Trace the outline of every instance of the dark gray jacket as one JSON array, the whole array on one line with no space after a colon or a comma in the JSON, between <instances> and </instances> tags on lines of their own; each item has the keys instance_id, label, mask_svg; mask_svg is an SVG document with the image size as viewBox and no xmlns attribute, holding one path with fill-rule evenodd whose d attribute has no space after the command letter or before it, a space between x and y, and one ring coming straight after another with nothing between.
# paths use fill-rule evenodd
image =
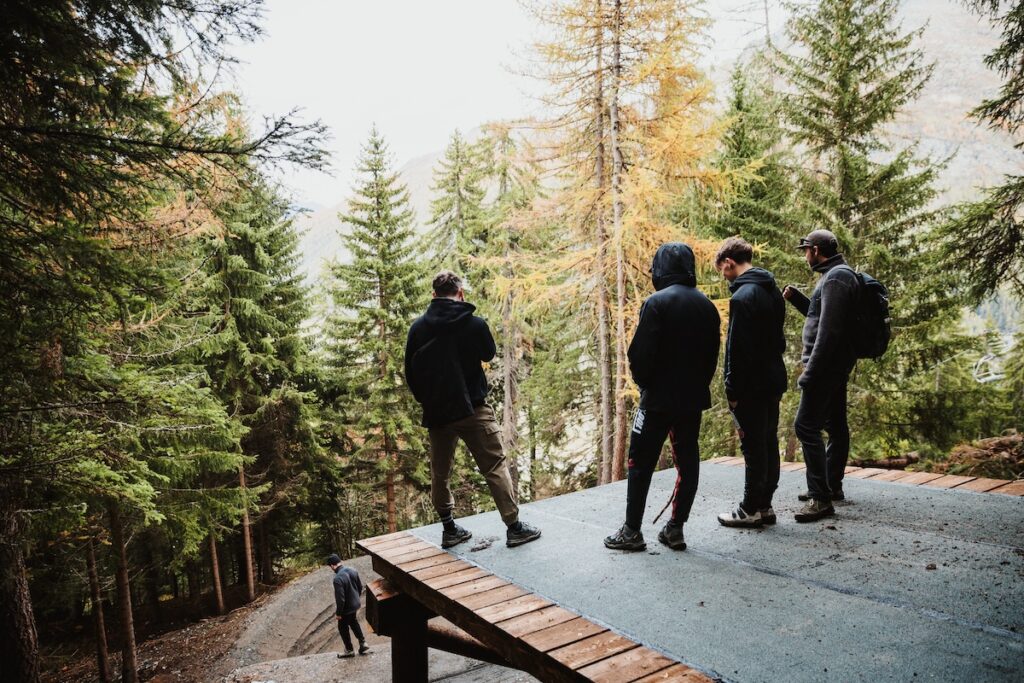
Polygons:
<instances>
[{"instance_id":1,"label":"dark gray jacket","mask_svg":"<svg viewBox=\"0 0 1024 683\"><path fill-rule=\"evenodd\" d=\"M336 603L336 615L341 616L356 613L361 606L362 583L356 570L350 567L341 566L336 572L333 581Z\"/></svg>"},{"instance_id":2,"label":"dark gray jacket","mask_svg":"<svg viewBox=\"0 0 1024 683\"><path fill-rule=\"evenodd\" d=\"M760 268L750 268L728 285L731 292L729 321L724 360L724 380L727 398L731 400L779 398L787 389L787 373L783 359L785 344L784 330L785 304L772 273Z\"/></svg>"},{"instance_id":3,"label":"dark gray jacket","mask_svg":"<svg viewBox=\"0 0 1024 683\"><path fill-rule=\"evenodd\" d=\"M854 309L859 281L854 271L849 267L840 253L813 268L822 275L809 298L796 291L789 301L806 317L802 335L803 345L802 359L804 370L798 382L799 386L806 387L833 376L849 374L856 362L850 326L855 318Z\"/></svg>"}]
</instances>

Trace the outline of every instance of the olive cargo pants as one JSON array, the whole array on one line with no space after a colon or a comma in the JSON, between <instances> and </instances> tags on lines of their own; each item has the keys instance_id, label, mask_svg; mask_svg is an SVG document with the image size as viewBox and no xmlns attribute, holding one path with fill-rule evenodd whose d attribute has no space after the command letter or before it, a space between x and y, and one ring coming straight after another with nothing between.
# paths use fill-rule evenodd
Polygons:
<instances>
[{"instance_id":1,"label":"olive cargo pants","mask_svg":"<svg viewBox=\"0 0 1024 683\"><path fill-rule=\"evenodd\" d=\"M484 405L475 408L474 414L443 426L429 429L431 460L431 495L434 506L439 516L444 519L452 515L454 507L454 497L450 487L450 481L458 438L465 442L487 484L503 521L508 525L518 522L518 511L517 498L502 446L500 435L501 429L495 418L493 410L488 406Z\"/></svg>"}]
</instances>

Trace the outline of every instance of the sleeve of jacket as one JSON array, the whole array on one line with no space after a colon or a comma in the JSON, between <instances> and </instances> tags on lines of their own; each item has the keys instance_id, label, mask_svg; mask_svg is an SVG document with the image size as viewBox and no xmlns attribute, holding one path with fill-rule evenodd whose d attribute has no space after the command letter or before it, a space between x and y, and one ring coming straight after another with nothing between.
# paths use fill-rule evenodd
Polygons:
<instances>
[{"instance_id":1,"label":"sleeve of jacket","mask_svg":"<svg viewBox=\"0 0 1024 683\"><path fill-rule=\"evenodd\" d=\"M406 383L412 392L415 398L419 399L417 388L414 384L412 373L412 359L419 347L416 338L416 323L413 323L408 332L404 358L404 375Z\"/></svg>"},{"instance_id":2,"label":"sleeve of jacket","mask_svg":"<svg viewBox=\"0 0 1024 683\"><path fill-rule=\"evenodd\" d=\"M342 577L336 575L333 582L336 604L336 616L343 616L346 604L345 585Z\"/></svg>"},{"instance_id":3,"label":"sleeve of jacket","mask_svg":"<svg viewBox=\"0 0 1024 683\"><path fill-rule=\"evenodd\" d=\"M478 339L478 347L480 356L479 360L483 362L490 362L496 355L496 345L488 324L481 318L477 318L477 323L478 331L477 335Z\"/></svg>"},{"instance_id":4,"label":"sleeve of jacket","mask_svg":"<svg viewBox=\"0 0 1024 683\"><path fill-rule=\"evenodd\" d=\"M804 316L806 317L808 313L810 303L810 299L799 290L794 287L791 290L791 296L788 301L792 305Z\"/></svg>"},{"instance_id":5,"label":"sleeve of jacket","mask_svg":"<svg viewBox=\"0 0 1024 683\"><path fill-rule=\"evenodd\" d=\"M724 362L724 380L727 400L736 400L738 395L742 394L745 380L749 377L751 331L751 324L749 308L742 291L730 298L729 317Z\"/></svg>"},{"instance_id":6,"label":"sleeve of jacket","mask_svg":"<svg viewBox=\"0 0 1024 683\"><path fill-rule=\"evenodd\" d=\"M363 586L361 582L361 579L357 572L353 571L353 580L357 595L361 595L363 591Z\"/></svg>"},{"instance_id":7,"label":"sleeve of jacket","mask_svg":"<svg viewBox=\"0 0 1024 683\"><path fill-rule=\"evenodd\" d=\"M819 319L815 342L808 361L799 380L799 385L803 387L815 381L818 375L824 372L830 363L834 363L838 350L849 341L843 338L845 323L844 317L849 315L853 301L853 287L841 276L830 276L822 284Z\"/></svg>"},{"instance_id":8,"label":"sleeve of jacket","mask_svg":"<svg viewBox=\"0 0 1024 683\"><path fill-rule=\"evenodd\" d=\"M657 355L658 343L661 332L661 325L656 307L648 299L641 308L639 322L628 350L628 358L632 376L637 385L642 388L648 386L656 370L655 365Z\"/></svg>"}]
</instances>

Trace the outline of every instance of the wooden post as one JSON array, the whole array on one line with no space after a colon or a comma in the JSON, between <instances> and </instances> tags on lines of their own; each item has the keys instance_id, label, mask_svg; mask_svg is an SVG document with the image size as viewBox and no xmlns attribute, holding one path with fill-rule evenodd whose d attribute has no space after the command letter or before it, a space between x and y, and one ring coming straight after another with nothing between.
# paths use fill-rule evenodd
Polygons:
<instances>
[{"instance_id":1,"label":"wooden post","mask_svg":"<svg viewBox=\"0 0 1024 683\"><path fill-rule=\"evenodd\" d=\"M392 637L392 683L427 683L428 677L427 615L424 610L415 608L408 611L407 616L396 624Z\"/></svg>"}]
</instances>

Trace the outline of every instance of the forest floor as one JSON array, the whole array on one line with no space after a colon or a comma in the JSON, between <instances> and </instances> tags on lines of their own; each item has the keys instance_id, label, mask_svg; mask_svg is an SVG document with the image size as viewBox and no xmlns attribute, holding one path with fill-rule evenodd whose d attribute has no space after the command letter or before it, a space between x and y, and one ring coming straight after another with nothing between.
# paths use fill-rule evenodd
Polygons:
<instances>
[{"instance_id":1,"label":"forest floor","mask_svg":"<svg viewBox=\"0 0 1024 683\"><path fill-rule=\"evenodd\" d=\"M345 660L336 658L343 647L336 627L330 569L321 568L303 575L260 597L253 604L234 610L225 616L211 618L149 639L138 646L140 679L152 683L341 683L377 683L391 678L390 640L374 633L367 627L362 609L358 618L372 650L368 655ZM523 673L431 649L429 662L430 679L455 683L525 683L535 679ZM91 682L98 681L94 657L84 656L74 662L48 674L45 679L48 683L71 681ZM366 556L347 562L358 570L365 584L377 578ZM120 659L113 653L112 668L117 671Z\"/></svg>"}]
</instances>

